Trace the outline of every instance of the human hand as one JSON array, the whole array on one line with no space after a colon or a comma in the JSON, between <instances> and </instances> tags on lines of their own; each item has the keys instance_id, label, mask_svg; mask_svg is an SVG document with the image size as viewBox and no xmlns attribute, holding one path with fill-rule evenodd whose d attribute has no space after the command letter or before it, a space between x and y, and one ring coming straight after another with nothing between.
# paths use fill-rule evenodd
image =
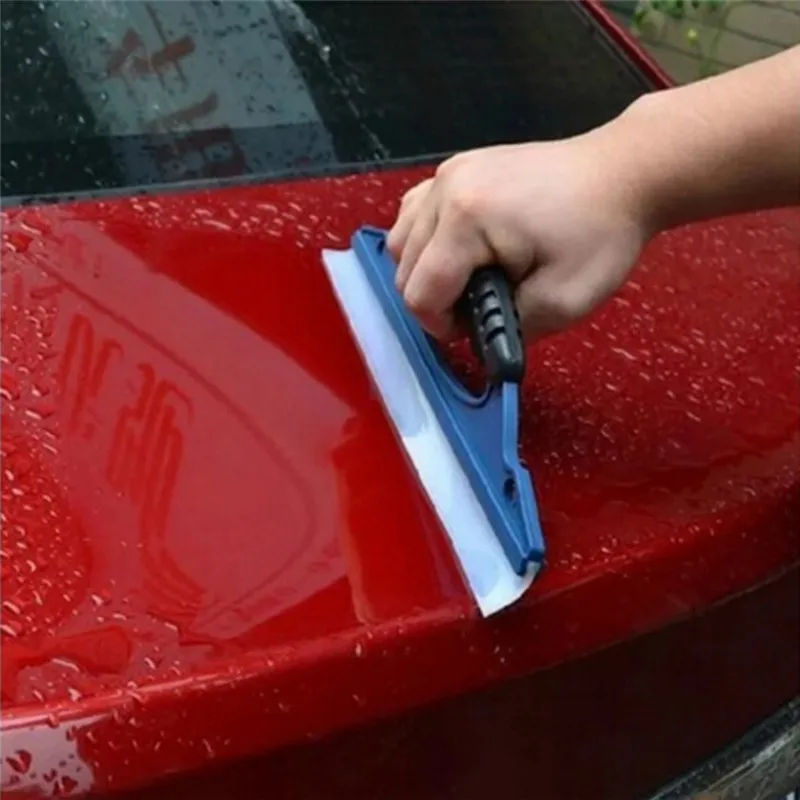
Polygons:
<instances>
[{"instance_id":1,"label":"human hand","mask_svg":"<svg viewBox=\"0 0 800 800\"><path fill-rule=\"evenodd\" d=\"M627 142L616 136L613 124L569 140L490 147L458 154L440 165L434 178L422 182L405 194L398 217L388 236L387 246L398 263L397 284L411 310L432 334L445 339L456 333L453 308L474 269L491 263L504 266L514 286L524 335L529 339L562 330L593 310L620 287L652 232L648 223L647 206L636 184L636 173Z\"/></svg>"}]
</instances>

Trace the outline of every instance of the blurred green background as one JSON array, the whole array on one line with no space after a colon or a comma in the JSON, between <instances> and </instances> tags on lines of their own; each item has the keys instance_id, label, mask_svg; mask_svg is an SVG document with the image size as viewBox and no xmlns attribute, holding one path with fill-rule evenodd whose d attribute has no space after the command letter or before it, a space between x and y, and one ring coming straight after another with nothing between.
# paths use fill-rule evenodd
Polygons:
<instances>
[{"instance_id":1,"label":"blurred green background","mask_svg":"<svg viewBox=\"0 0 800 800\"><path fill-rule=\"evenodd\" d=\"M626 26L631 27L666 71L678 82L688 82L774 53L786 47L800 43L800 0L606 0L605 4Z\"/></svg>"}]
</instances>

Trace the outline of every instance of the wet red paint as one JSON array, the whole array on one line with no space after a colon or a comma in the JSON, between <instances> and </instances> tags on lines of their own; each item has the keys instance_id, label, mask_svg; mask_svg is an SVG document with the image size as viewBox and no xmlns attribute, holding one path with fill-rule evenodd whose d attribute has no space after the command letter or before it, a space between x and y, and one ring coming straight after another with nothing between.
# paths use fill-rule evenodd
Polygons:
<instances>
[{"instance_id":1,"label":"wet red paint","mask_svg":"<svg viewBox=\"0 0 800 800\"><path fill-rule=\"evenodd\" d=\"M397 196L419 173L407 172L186 195L8 211L3 256L3 693L6 730L48 717L55 727L95 716L76 736L96 787L127 786L168 771L295 741L551 665L692 613L773 575L797 560L798 424L798 214L790 210L678 231L654 243L628 289L582 329L533 347L525 390L524 454L536 478L549 550L548 568L517 610L489 622L476 618L439 530L393 438L320 267L319 248L344 244L358 222L389 223Z\"/></svg>"},{"instance_id":2,"label":"wet red paint","mask_svg":"<svg viewBox=\"0 0 800 800\"><path fill-rule=\"evenodd\" d=\"M792 209L680 230L653 242L631 284L602 313L576 331L533 347L524 396L523 450L537 483L548 548L548 568L519 607L489 622L477 618L439 528L399 450L321 269L319 249L345 245L356 225L391 223L399 194L425 172L409 171L220 191L21 209L3 214L2 274L2 645L4 790L64 795L136 786L166 774L306 740L549 667L689 616L775 576L798 561L800 295L800 214ZM673 663L652 671L651 688L667 687Z\"/></svg>"}]
</instances>

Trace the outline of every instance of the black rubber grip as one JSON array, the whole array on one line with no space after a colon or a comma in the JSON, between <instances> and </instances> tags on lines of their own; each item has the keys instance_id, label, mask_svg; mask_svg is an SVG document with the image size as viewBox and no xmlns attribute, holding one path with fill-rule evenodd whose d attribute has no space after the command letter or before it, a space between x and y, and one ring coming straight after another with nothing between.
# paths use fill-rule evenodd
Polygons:
<instances>
[{"instance_id":1,"label":"black rubber grip","mask_svg":"<svg viewBox=\"0 0 800 800\"><path fill-rule=\"evenodd\" d=\"M469 334L474 352L484 365L488 381L494 384L506 382L521 383L525 369L525 353L518 315L509 281L503 269L498 267L485 267L474 271L458 304L458 312Z\"/></svg>"}]
</instances>

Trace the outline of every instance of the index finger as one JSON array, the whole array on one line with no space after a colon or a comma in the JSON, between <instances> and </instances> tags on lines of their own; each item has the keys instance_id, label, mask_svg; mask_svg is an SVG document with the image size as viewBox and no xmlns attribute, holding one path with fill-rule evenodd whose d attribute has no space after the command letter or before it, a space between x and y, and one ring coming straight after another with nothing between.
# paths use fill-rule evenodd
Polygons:
<instances>
[{"instance_id":1,"label":"index finger","mask_svg":"<svg viewBox=\"0 0 800 800\"><path fill-rule=\"evenodd\" d=\"M445 214L440 219L427 244L420 254L405 286L404 297L407 304L427 329L436 336L444 336L453 331L454 325L452 310L465 288L472 271L491 260L491 250L484 238L477 229L465 226L451 215Z\"/></svg>"},{"instance_id":2,"label":"index finger","mask_svg":"<svg viewBox=\"0 0 800 800\"><path fill-rule=\"evenodd\" d=\"M400 261L409 234L416 219L420 204L427 194L433 179L427 179L418 184L404 194L401 200L398 215L386 238L386 245L396 262Z\"/></svg>"}]
</instances>

